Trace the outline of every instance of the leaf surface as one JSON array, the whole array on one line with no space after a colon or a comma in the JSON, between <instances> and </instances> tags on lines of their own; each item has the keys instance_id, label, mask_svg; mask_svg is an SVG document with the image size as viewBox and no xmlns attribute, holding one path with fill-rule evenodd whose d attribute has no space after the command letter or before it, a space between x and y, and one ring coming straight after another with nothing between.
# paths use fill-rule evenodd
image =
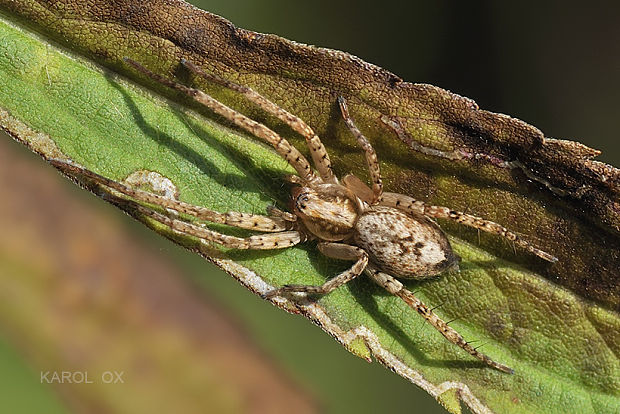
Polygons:
<instances>
[{"instance_id":1,"label":"leaf surface","mask_svg":"<svg viewBox=\"0 0 620 414\"><path fill-rule=\"evenodd\" d=\"M620 338L618 269L620 262L618 170L590 159L598 153L575 142L545 139L539 130L516 119L479 110L474 102L429 85L409 84L387 72L344 53L304 46L273 36L237 29L225 20L178 1L133 2L16 1L0 0L4 14L0 32L0 102L2 127L45 157L65 157L117 181L138 170L157 171L178 186L181 200L222 211L263 212L270 203L286 208L288 190L281 178L292 170L272 150L250 137L227 128L206 111L136 75L121 62L126 55L160 73L193 83L178 63L182 56L203 68L252 87L309 122L324 139L339 175L351 172L366 178L363 155L339 118L334 97L340 94L348 98L353 116L377 149L387 189L491 219L519 232L561 260L552 267L492 236L482 235L448 223L441 223L452 235L454 249L462 257L461 270L421 283L408 283L429 306L441 305L438 312L467 338L480 340L489 356L516 369L515 375L506 375L485 367L451 344L402 303L362 278L312 304L276 303L287 310L305 314L353 352L367 358L370 354L428 391L455 413L457 394L475 411L524 412L615 412L620 402ZM281 251L249 252L206 249L194 239L179 238L156 226L157 230L210 258L256 292L287 283L319 284L348 265L323 258L312 243ZM228 104L282 132L302 149L302 140L233 93L199 82L201 87ZM199 112L160 98L159 92ZM140 87L118 75L130 76Z\"/></svg>"}]
</instances>

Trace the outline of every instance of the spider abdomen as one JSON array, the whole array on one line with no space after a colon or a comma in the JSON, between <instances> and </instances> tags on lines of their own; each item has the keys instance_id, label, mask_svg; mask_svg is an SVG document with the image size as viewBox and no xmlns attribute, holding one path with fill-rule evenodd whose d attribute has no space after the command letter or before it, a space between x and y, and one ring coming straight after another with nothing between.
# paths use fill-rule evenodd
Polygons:
<instances>
[{"instance_id":1,"label":"spider abdomen","mask_svg":"<svg viewBox=\"0 0 620 414\"><path fill-rule=\"evenodd\" d=\"M452 249L446 236L436 223L425 217L411 215L391 207L383 206L374 206L363 212L356 223L354 239L357 245L365 250L369 255L371 260L383 270L397 277L415 279L422 279L436 275L453 266L458 260Z\"/></svg>"}]
</instances>

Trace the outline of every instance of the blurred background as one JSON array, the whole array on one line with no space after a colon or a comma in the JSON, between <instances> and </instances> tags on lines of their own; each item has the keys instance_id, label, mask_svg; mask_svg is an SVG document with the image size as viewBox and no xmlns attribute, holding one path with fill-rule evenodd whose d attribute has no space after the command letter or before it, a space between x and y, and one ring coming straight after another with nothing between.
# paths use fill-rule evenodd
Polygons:
<instances>
[{"instance_id":1,"label":"blurred background","mask_svg":"<svg viewBox=\"0 0 620 414\"><path fill-rule=\"evenodd\" d=\"M444 413L431 397L377 364L367 364L349 353L305 319L286 314L254 296L216 268L150 232L116 210L73 186L22 146L0 136L0 226L0 398L7 413L133 412L357 412L398 411ZM383 0L373 6L351 1L225 0L194 0L195 5L225 17L238 26L320 46L344 50L391 71L408 81L430 83L476 100L481 108L508 114L537 126L549 137L575 139L604 152L598 159L619 167L618 113L620 98L620 26L617 22L620 5L562 2L434 2ZM46 384L46 372L62 371L87 372L92 384ZM123 381L105 384L102 375Z\"/></svg>"}]
</instances>

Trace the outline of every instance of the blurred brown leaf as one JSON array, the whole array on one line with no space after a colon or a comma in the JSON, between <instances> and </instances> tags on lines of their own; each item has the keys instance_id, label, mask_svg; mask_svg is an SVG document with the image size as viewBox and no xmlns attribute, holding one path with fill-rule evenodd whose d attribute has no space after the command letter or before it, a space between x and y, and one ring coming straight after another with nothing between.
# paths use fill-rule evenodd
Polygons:
<instances>
[{"instance_id":1,"label":"blurred brown leaf","mask_svg":"<svg viewBox=\"0 0 620 414\"><path fill-rule=\"evenodd\" d=\"M76 411L93 413L144 412L234 412L263 413L286 412L293 408L297 412L317 412L317 403L258 350L236 321L217 305L206 299L203 291L198 294L178 270L162 256L143 247L144 243L130 235L92 200L79 201L55 171L23 157L24 149L5 136L0 141L0 186L3 190L0 212L3 230L0 234L0 321L37 371L87 371L94 384L55 384L56 388ZM98 379L104 371L123 371L123 384L104 384Z\"/></svg>"}]
</instances>

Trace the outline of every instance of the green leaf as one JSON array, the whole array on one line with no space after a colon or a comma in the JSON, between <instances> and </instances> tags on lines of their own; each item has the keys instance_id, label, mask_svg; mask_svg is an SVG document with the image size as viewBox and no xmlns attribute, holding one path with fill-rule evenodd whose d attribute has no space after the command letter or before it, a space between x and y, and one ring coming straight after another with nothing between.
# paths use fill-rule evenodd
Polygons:
<instances>
[{"instance_id":1,"label":"green leaf","mask_svg":"<svg viewBox=\"0 0 620 414\"><path fill-rule=\"evenodd\" d=\"M203 108L197 113L154 95L161 91L183 104L188 102L127 70L121 59L127 55L161 73L189 81L177 63L182 56L212 71L251 86L309 122L323 137L340 175L352 171L365 178L363 155L336 115L335 94L347 96L355 119L377 148L388 189L486 217L516 230L561 259L552 267L494 237L483 235L479 245L475 232L441 222L452 235L453 248L462 257L461 270L422 283L407 283L428 306L442 305L437 312L445 319L460 318L450 324L467 338L482 341L485 353L516 370L511 376L487 368L450 343L399 300L362 278L322 298L316 305L276 301L277 306L309 317L359 357L373 357L434 395L452 412L458 412L457 395L474 411L529 412L615 412L620 402L620 320L616 311L620 305L619 264L618 170L591 160L597 152L573 142L545 139L540 131L520 121L477 109L474 102L428 85L411 85L387 72L342 53L313 48L234 28L230 23L177 1L149 1L150 13L125 13L135 2L14 1L0 0L5 13L0 28L0 103L2 128L45 157L66 157L109 178L121 180L138 169L156 171L175 183L181 200L222 211L262 212L273 202L284 208L289 197L281 179L292 170L269 148L212 120ZM157 225L156 230L205 255L254 291L290 283L319 284L348 266L322 257L312 243L277 252L242 252L203 247L198 241L173 235ZM302 148L301 140L234 94L206 84L200 85L219 99L276 128ZM35 34L33 27L73 50L68 51ZM126 80L118 74L129 75L145 87ZM20 27L15 16L28 20L26 28Z\"/></svg>"}]
</instances>

